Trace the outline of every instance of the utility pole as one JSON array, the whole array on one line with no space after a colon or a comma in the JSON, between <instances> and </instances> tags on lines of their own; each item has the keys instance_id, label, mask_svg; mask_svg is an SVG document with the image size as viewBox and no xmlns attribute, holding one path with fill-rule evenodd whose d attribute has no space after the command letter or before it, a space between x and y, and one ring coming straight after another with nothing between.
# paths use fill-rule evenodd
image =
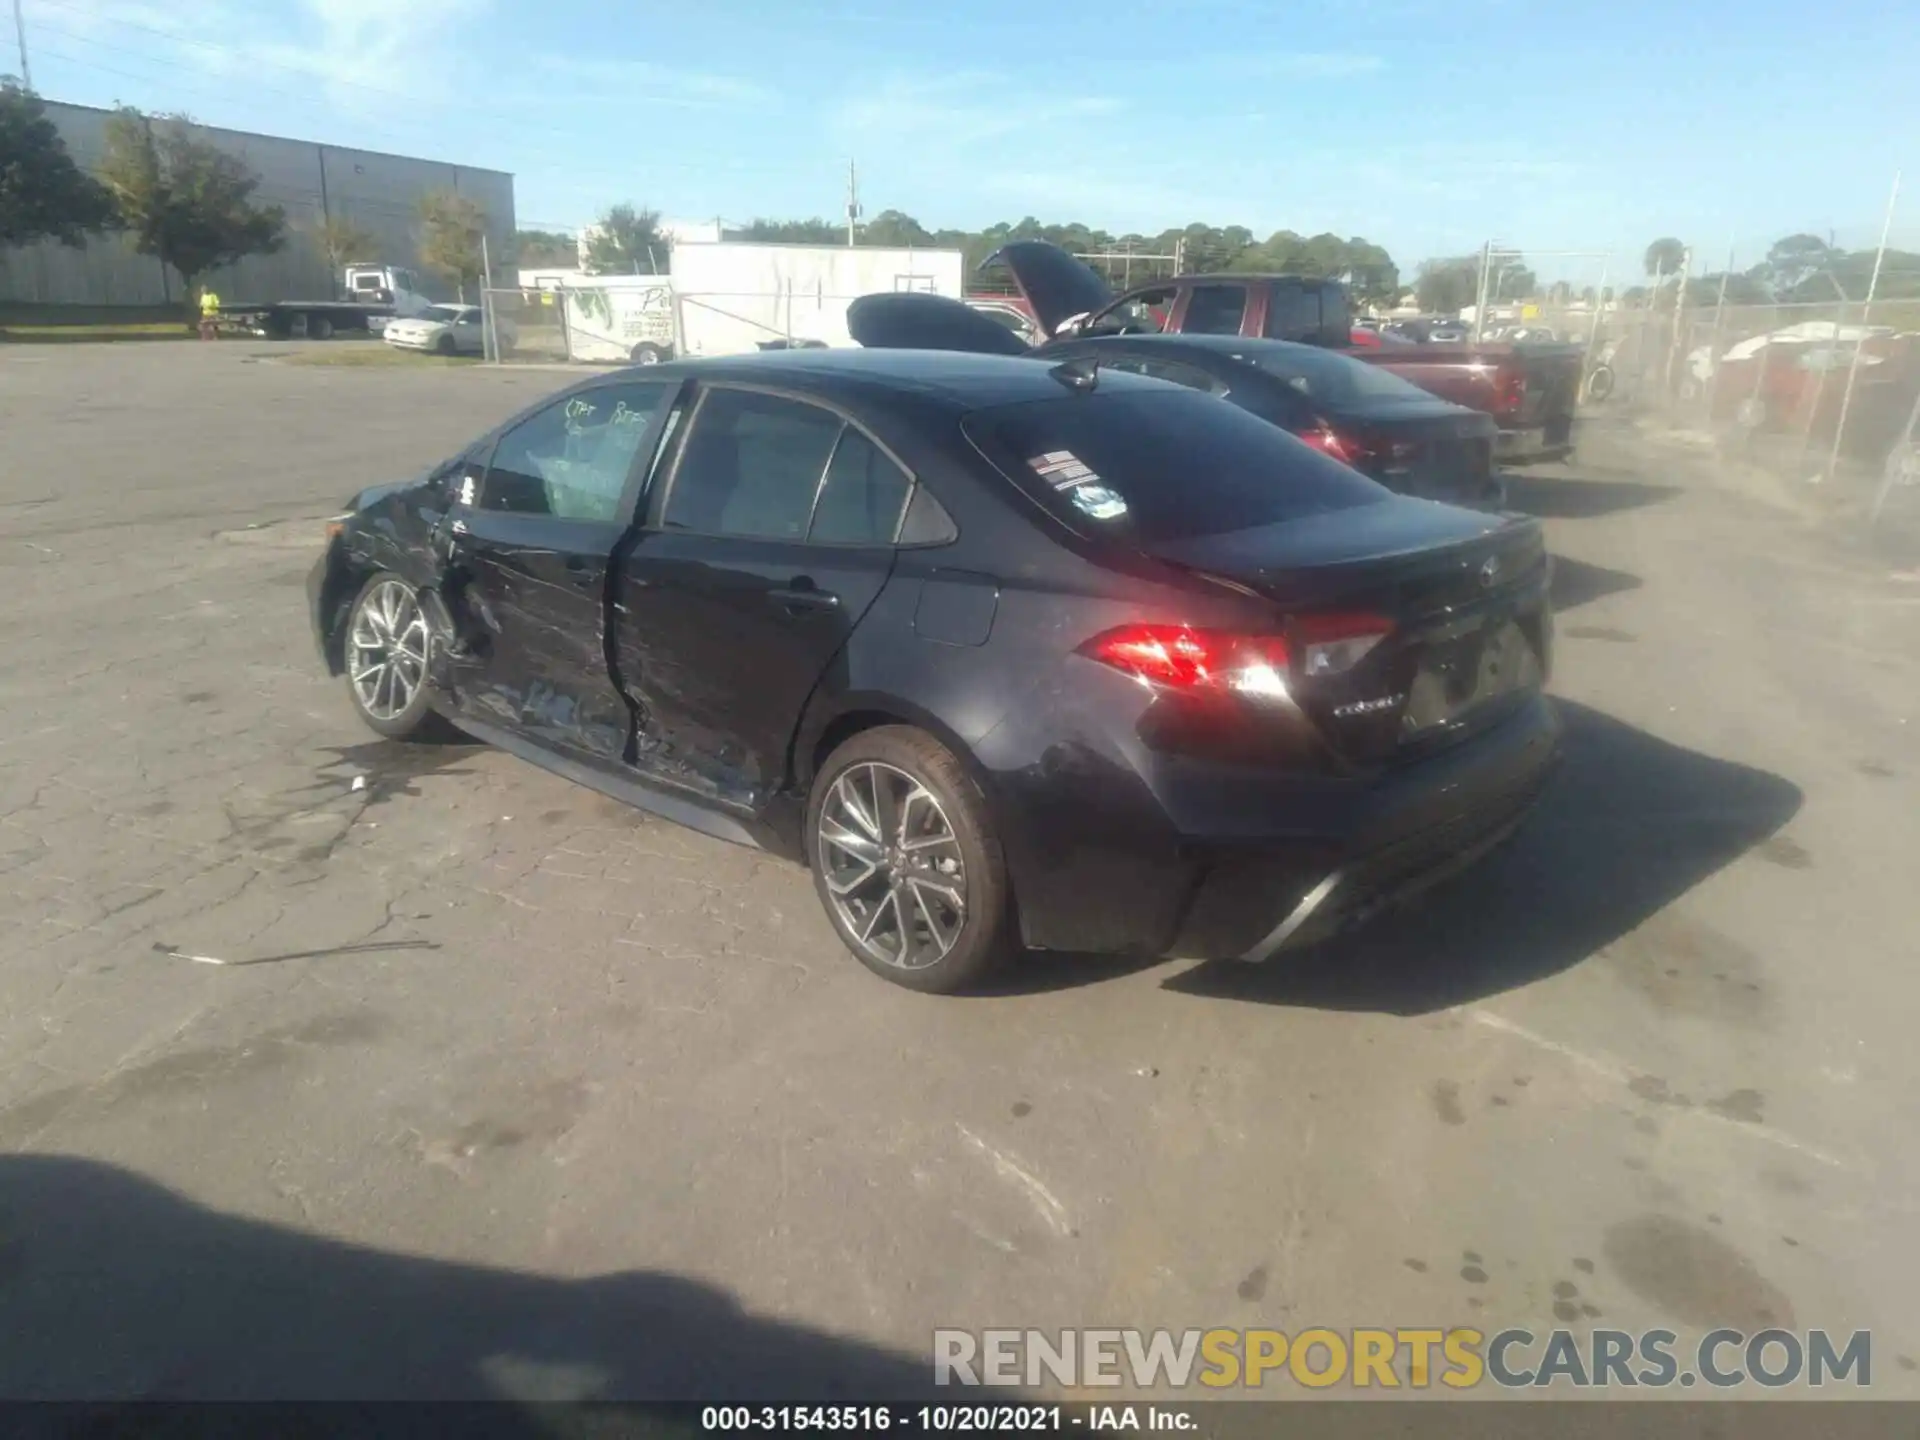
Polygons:
<instances>
[{"instance_id":1,"label":"utility pole","mask_svg":"<svg viewBox=\"0 0 1920 1440\"><path fill-rule=\"evenodd\" d=\"M1494 248L1493 242L1489 239L1483 247L1476 301L1476 313L1472 335L1473 343L1480 344L1485 327L1486 312L1489 302L1490 275L1493 262Z\"/></svg>"},{"instance_id":2,"label":"utility pole","mask_svg":"<svg viewBox=\"0 0 1920 1440\"><path fill-rule=\"evenodd\" d=\"M26 90L32 92L33 86L29 63L22 5L24 0L13 0L13 10L15 22L22 82Z\"/></svg>"},{"instance_id":3,"label":"utility pole","mask_svg":"<svg viewBox=\"0 0 1920 1440\"><path fill-rule=\"evenodd\" d=\"M858 199L856 166L854 161L850 160L849 165L847 207L847 243L850 248L856 244L856 223L861 213Z\"/></svg>"},{"instance_id":4,"label":"utility pole","mask_svg":"<svg viewBox=\"0 0 1920 1440\"><path fill-rule=\"evenodd\" d=\"M1834 440L1825 471L1826 478L1831 479L1838 467L1866 334L1871 322L1871 307L1875 299L1898 200L1902 175L1896 171L1861 315L1861 336L1853 345ZM1910 419L1907 434L1911 436L1914 425ZM1878 499L1874 510L1877 518L1879 504ZM1836 327L1836 342L1841 334Z\"/></svg>"}]
</instances>

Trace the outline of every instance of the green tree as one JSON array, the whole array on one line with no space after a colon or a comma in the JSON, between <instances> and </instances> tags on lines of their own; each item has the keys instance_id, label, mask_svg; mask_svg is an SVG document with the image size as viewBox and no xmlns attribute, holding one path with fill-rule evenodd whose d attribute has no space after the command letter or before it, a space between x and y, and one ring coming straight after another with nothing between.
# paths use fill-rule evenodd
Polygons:
<instances>
[{"instance_id":1,"label":"green tree","mask_svg":"<svg viewBox=\"0 0 1920 1440\"><path fill-rule=\"evenodd\" d=\"M330 277L330 285L337 286L344 268L348 264L373 260L377 241L372 234L345 215L329 215L315 222L309 232L325 259Z\"/></svg>"},{"instance_id":2,"label":"green tree","mask_svg":"<svg viewBox=\"0 0 1920 1440\"><path fill-rule=\"evenodd\" d=\"M1765 287L1748 274L1714 272L1689 281L1687 288L1687 305L1691 308L1712 309L1719 303L1723 278L1725 282L1725 300L1728 305L1758 305L1767 303L1770 297Z\"/></svg>"},{"instance_id":3,"label":"green tree","mask_svg":"<svg viewBox=\"0 0 1920 1440\"><path fill-rule=\"evenodd\" d=\"M181 275L190 305L202 274L250 255L276 252L285 244L286 216L278 205L257 206L251 201L260 181L239 159L196 137L190 121L182 116L152 118L124 105L107 121L101 177L112 195L122 222L140 253L154 255Z\"/></svg>"},{"instance_id":4,"label":"green tree","mask_svg":"<svg viewBox=\"0 0 1920 1440\"><path fill-rule=\"evenodd\" d=\"M1479 257L1467 256L1424 261L1416 273L1415 287L1416 303L1422 311L1439 314L1453 314L1477 301L1480 263Z\"/></svg>"},{"instance_id":5,"label":"green tree","mask_svg":"<svg viewBox=\"0 0 1920 1440\"><path fill-rule=\"evenodd\" d=\"M1518 255L1498 257L1493 263L1488 285L1489 304L1533 298L1539 292L1539 283L1534 273Z\"/></svg>"},{"instance_id":6,"label":"green tree","mask_svg":"<svg viewBox=\"0 0 1920 1440\"><path fill-rule=\"evenodd\" d=\"M756 218L740 229L736 238L745 241L761 243L844 244L846 239L845 225L815 217L807 220L789 221Z\"/></svg>"},{"instance_id":7,"label":"green tree","mask_svg":"<svg viewBox=\"0 0 1920 1440\"><path fill-rule=\"evenodd\" d=\"M523 228L515 233L512 262L523 268L576 268L579 264L579 248L575 237L562 233Z\"/></svg>"},{"instance_id":8,"label":"green tree","mask_svg":"<svg viewBox=\"0 0 1920 1440\"><path fill-rule=\"evenodd\" d=\"M486 214L474 199L445 189L423 195L418 206L420 233L418 249L421 266L454 282L463 303L467 286L480 282L486 259L483 243L487 226Z\"/></svg>"},{"instance_id":9,"label":"green tree","mask_svg":"<svg viewBox=\"0 0 1920 1440\"><path fill-rule=\"evenodd\" d=\"M857 237L861 244L885 247L932 247L936 242L934 236L915 219L901 211L890 209L882 212L859 229Z\"/></svg>"},{"instance_id":10,"label":"green tree","mask_svg":"<svg viewBox=\"0 0 1920 1440\"><path fill-rule=\"evenodd\" d=\"M591 274L664 274L668 263L668 247L659 227L660 216L654 210L623 203L613 206L604 213L587 236L584 268Z\"/></svg>"},{"instance_id":11,"label":"green tree","mask_svg":"<svg viewBox=\"0 0 1920 1440\"><path fill-rule=\"evenodd\" d=\"M1671 237L1663 237L1649 243L1643 257L1644 273L1650 276L1662 275L1671 276L1677 275L1685 257L1686 247L1679 239Z\"/></svg>"},{"instance_id":12,"label":"green tree","mask_svg":"<svg viewBox=\"0 0 1920 1440\"><path fill-rule=\"evenodd\" d=\"M117 216L109 191L76 165L37 95L21 87L11 76L0 76L0 248L51 238L71 247L83 244L88 235L115 227Z\"/></svg>"},{"instance_id":13,"label":"green tree","mask_svg":"<svg viewBox=\"0 0 1920 1440\"><path fill-rule=\"evenodd\" d=\"M1781 238L1771 246L1765 259L1748 274L1765 287L1776 300L1836 298L1833 284L1820 278L1829 273L1836 253L1827 242L1812 234L1800 233Z\"/></svg>"}]
</instances>

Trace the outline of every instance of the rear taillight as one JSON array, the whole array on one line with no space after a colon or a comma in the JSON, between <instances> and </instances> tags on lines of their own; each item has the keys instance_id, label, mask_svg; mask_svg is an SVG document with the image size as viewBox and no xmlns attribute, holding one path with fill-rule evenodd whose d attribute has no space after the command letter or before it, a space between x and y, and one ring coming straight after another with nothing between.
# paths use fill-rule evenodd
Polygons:
<instances>
[{"instance_id":1,"label":"rear taillight","mask_svg":"<svg viewBox=\"0 0 1920 1440\"><path fill-rule=\"evenodd\" d=\"M1348 465L1357 465L1365 456L1365 448L1352 438L1341 435L1329 427L1323 425L1312 429L1296 432L1296 436L1306 444Z\"/></svg>"},{"instance_id":2,"label":"rear taillight","mask_svg":"<svg viewBox=\"0 0 1920 1440\"><path fill-rule=\"evenodd\" d=\"M1524 373L1511 369L1498 371L1495 390L1496 414L1516 414L1523 408L1527 395L1527 380Z\"/></svg>"},{"instance_id":3,"label":"rear taillight","mask_svg":"<svg viewBox=\"0 0 1920 1440\"><path fill-rule=\"evenodd\" d=\"M1103 633L1081 647L1081 653L1146 682L1178 689L1237 691L1250 694L1284 695L1289 652L1285 639L1275 636L1253 636L1174 625L1127 625Z\"/></svg>"},{"instance_id":4,"label":"rear taillight","mask_svg":"<svg viewBox=\"0 0 1920 1440\"><path fill-rule=\"evenodd\" d=\"M1285 696L1289 672L1307 680L1337 675L1351 668L1393 631L1392 622L1372 615L1329 615L1304 618L1292 627L1290 636L1241 634L1176 625L1127 625L1102 633L1079 648L1082 654L1148 683L1179 689L1231 691L1251 695Z\"/></svg>"},{"instance_id":5,"label":"rear taillight","mask_svg":"<svg viewBox=\"0 0 1920 1440\"><path fill-rule=\"evenodd\" d=\"M1340 674L1350 669L1392 633L1393 623L1383 617L1369 614L1334 614L1302 618L1295 627L1294 636L1300 675L1310 679Z\"/></svg>"}]
</instances>

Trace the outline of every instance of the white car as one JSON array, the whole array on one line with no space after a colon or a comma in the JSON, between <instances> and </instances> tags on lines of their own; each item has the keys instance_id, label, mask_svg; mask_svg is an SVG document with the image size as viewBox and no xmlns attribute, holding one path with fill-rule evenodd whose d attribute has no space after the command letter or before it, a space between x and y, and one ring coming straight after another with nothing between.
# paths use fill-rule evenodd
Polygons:
<instances>
[{"instance_id":1,"label":"white car","mask_svg":"<svg viewBox=\"0 0 1920 1440\"><path fill-rule=\"evenodd\" d=\"M483 354L485 350L483 313L480 306L458 304L431 305L420 317L390 319L384 328L383 340L396 348L427 352L447 356L462 354ZM518 335L512 321L496 318L497 342L502 353L511 349Z\"/></svg>"}]
</instances>

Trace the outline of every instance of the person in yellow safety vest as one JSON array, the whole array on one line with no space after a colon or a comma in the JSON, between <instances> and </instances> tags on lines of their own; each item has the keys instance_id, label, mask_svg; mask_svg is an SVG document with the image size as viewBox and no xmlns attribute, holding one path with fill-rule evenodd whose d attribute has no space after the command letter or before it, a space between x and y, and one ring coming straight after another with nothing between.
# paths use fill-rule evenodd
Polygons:
<instances>
[{"instance_id":1,"label":"person in yellow safety vest","mask_svg":"<svg viewBox=\"0 0 1920 1440\"><path fill-rule=\"evenodd\" d=\"M215 332L215 324L220 306L220 299L214 291L208 289L200 296L200 335L202 339L213 339Z\"/></svg>"}]
</instances>

